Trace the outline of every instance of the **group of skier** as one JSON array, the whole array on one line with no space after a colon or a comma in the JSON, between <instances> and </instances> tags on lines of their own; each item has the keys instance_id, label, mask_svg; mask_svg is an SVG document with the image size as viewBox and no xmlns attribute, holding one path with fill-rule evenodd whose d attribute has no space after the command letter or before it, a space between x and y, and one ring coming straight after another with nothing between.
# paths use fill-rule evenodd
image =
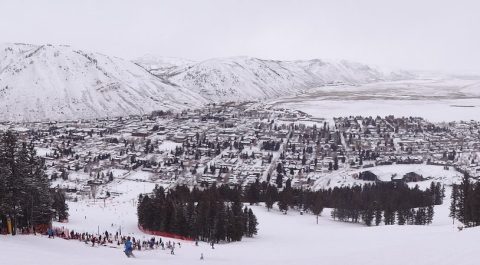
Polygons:
<instances>
[{"instance_id":1,"label":"group of skier","mask_svg":"<svg viewBox=\"0 0 480 265\"><path fill-rule=\"evenodd\" d=\"M124 252L128 257L135 257L133 253L135 251L139 251L149 249L156 249L158 248L170 250L170 255L175 255L175 251L177 248L181 248L181 243L172 241L164 241L160 238L151 237L149 240L145 240L135 239L135 237L127 236L122 236L119 232L113 233L108 232L92 234L93 233L81 233L63 228L49 228L47 231L48 238L52 238L56 237L72 240L77 240L85 243L86 244L91 244L92 247L99 246L119 247L123 244ZM195 241L195 246L198 246L198 241ZM213 241L211 244L212 249L214 248ZM203 260L203 253L200 258Z\"/></svg>"},{"instance_id":2,"label":"group of skier","mask_svg":"<svg viewBox=\"0 0 480 265\"><path fill-rule=\"evenodd\" d=\"M134 237L132 239L129 235L124 242L124 250L125 254L129 257L133 256L133 250L135 250L148 249L146 248L152 249L161 248L162 250L169 249L171 255L175 255L175 250L178 245L178 248L181 248L181 243L179 242L173 242L171 241L163 242L161 238L160 237L157 241L155 237L153 237L147 241L142 241L138 240L136 241Z\"/></svg>"}]
</instances>

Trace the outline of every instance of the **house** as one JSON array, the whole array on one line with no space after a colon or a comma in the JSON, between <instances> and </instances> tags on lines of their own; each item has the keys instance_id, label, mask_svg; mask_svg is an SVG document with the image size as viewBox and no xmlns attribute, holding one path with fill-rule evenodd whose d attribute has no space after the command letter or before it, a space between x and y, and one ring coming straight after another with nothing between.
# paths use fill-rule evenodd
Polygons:
<instances>
[{"instance_id":1,"label":"house","mask_svg":"<svg viewBox=\"0 0 480 265\"><path fill-rule=\"evenodd\" d=\"M414 172L409 172L403 176L403 180L406 182L415 182L422 181L424 180L423 176L418 174Z\"/></svg>"},{"instance_id":2,"label":"house","mask_svg":"<svg viewBox=\"0 0 480 265\"><path fill-rule=\"evenodd\" d=\"M363 171L358 174L358 179L368 181L379 181L378 176L372 172L370 171Z\"/></svg>"},{"instance_id":3,"label":"house","mask_svg":"<svg viewBox=\"0 0 480 265\"><path fill-rule=\"evenodd\" d=\"M396 175L396 174L392 176L391 180L394 182L415 182L422 181L424 180L423 176L418 174L418 173L413 172L409 172L401 177Z\"/></svg>"},{"instance_id":4,"label":"house","mask_svg":"<svg viewBox=\"0 0 480 265\"><path fill-rule=\"evenodd\" d=\"M131 136L136 137L142 137L144 138L149 136L151 134L148 132L136 131L138 132L133 132L132 131Z\"/></svg>"}]
</instances>

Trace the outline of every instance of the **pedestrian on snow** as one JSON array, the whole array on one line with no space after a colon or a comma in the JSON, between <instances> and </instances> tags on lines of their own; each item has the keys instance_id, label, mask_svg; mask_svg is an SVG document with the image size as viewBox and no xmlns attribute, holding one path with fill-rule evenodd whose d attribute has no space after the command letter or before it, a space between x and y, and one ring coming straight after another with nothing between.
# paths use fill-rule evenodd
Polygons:
<instances>
[{"instance_id":1,"label":"pedestrian on snow","mask_svg":"<svg viewBox=\"0 0 480 265\"><path fill-rule=\"evenodd\" d=\"M47 232L48 236L48 238L54 238L54 232L52 228L48 228Z\"/></svg>"},{"instance_id":2,"label":"pedestrian on snow","mask_svg":"<svg viewBox=\"0 0 480 265\"><path fill-rule=\"evenodd\" d=\"M128 258L129 257L133 255L133 249L132 242L130 237L127 237L127 240L126 240L124 245L125 249L124 251Z\"/></svg>"}]
</instances>

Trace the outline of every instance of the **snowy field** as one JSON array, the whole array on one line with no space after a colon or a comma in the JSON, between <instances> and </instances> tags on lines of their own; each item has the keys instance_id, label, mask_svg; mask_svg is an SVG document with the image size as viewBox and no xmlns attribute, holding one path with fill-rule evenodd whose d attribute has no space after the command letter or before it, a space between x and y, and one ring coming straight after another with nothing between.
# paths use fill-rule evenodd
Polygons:
<instances>
[{"instance_id":1,"label":"snowy field","mask_svg":"<svg viewBox=\"0 0 480 265\"><path fill-rule=\"evenodd\" d=\"M10 255L3 255L2 260L6 264L36 264L40 265L71 264L194 264L268 264L360 264L377 265L434 264L438 265L463 264L477 264L480 253L476 244L480 235L480 229L474 228L458 232L448 217L448 208L444 205L435 208L436 216L434 223L429 226L390 226L368 227L360 225L331 221L327 209L317 226L315 217L310 215L300 215L294 211L285 216L277 211L267 212L264 207L252 207L259 220L259 235L253 239L247 238L241 242L215 246L214 251L205 243L200 243L198 247L191 242L182 242L182 247L176 250L175 255L170 255L168 250L152 250L135 252L137 259L126 259L121 249L102 247L92 247L77 241L69 241L61 239L50 239L38 236L0 236L0 250ZM202 252L205 258L202 262L199 258Z\"/></svg>"},{"instance_id":2,"label":"snowy field","mask_svg":"<svg viewBox=\"0 0 480 265\"><path fill-rule=\"evenodd\" d=\"M454 183L460 183L463 175L453 168L449 168L448 170L444 170L442 166L429 165L423 164L398 164L392 165L377 166L370 168L366 168L354 170L341 168L337 171L325 173L313 174L317 177L314 186L317 189L326 189L335 187L339 187L357 185L361 185L365 183L372 183L372 181L365 181L358 179L356 179L352 176L364 171L370 171L378 176L379 180L384 181L390 181L393 175L399 176L400 177L410 172L414 172L424 177L427 181L412 183L408 184L412 186L418 185L422 188L427 188L431 181L443 183L447 185L451 185Z\"/></svg>"},{"instance_id":3,"label":"snowy field","mask_svg":"<svg viewBox=\"0 0 480 265\"><path fill-rule=\"evenodd\" d=\"M374 83L360 86L340 86L322 87L308 92L307 94L273 100L268 103L273 106L301 110L315 117L330 119L334 117L355 115L372 116L384 116L392 114L396 116L419 116L433 122L477 119L480 112L480 80L447 79L426 79L418 80Z\"/></svg>"},{"instance_id":4,"label":"snowy field","mask_svg":"<svg viewBox=\"0 0 480 265\"><path fill-rule=\"evenodd\" d=\"M2 264L33 264L37 265L76 264L194 264L198 262L206 264L265 264L269 263L286 264L360 264L376 265L395 264L401 265L410 264L477 264L480 253L476 244L480 235L480 228L470 228L459 233L448 216L449 194L451 189L447 187L447 197L443 205L435 207L435 218L433 224L428 226L388 226L368 227L358 224L338 222L331 219L329 209L325 209L317 226L315 217L309 214L300 215L297 211L289 211L288 215L284 215L275 209L269 212L262 206L252 207L259 220L259 234L254 238L245 238L240 242L216 245L214 250L206 243L201 243L196 247L193 242L182 241L182 247L176 249L175 255L170 255L169 251L159 249L135 252L137 259L126 259L121 248L99 247L92 247L78 241L59 239L49 239L44 236L0 236L0 248L3 253L11 253L2 257ZM137 229L136 202L138 193L152 191L154 183L138 181L147 177L144 172L137 176L128 175L122 179L118 179L105 188L119 193L111 198L104 200L85 199L78 202L69 202L70 212L70 223L55 223L55 226L64 226L79 232L116 231L121 229L123 235L132 235L141 240L151 238ZM437 166L415 166L385 166L371 169L380 176L387 176L393 172L421 171L425 174L431 173L447 182L455 180L455 171L440 171ZM424 188L430 184L429 180L420 183ZM202 253L206 259L199 260Z\"/></svg>"}]
</instances>

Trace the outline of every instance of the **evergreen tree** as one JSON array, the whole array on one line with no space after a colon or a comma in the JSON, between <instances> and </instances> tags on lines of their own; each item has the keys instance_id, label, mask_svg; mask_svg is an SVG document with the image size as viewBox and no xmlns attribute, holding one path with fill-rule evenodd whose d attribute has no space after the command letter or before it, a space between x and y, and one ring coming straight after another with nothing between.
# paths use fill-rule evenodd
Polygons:
<instances>
[{"instance_id":1,"label":"evergreen tree","mask_svg":"<svg viewBox=\"0 0 480 265\"><path fill-rule=\"evenodd\" d=\"M285 212L283 213L287 214L289 207L289 205L291 205L293 199L292 190L290 189L284 189L279 195L279 199L278 204L280 211Z\"/></svg>"},{"instance_id":2,"label":"evergreen tree","mask_svg":"<svg viewBox=\"0 0 480 265\"><path fill-rule=\"evenodd\" d=\"M452 223L454 223L456 218L458 218L457 213L458 215L457 211L458 205L457 207L459 195L459 189L457 185L453 185L452 187L451 200L450 208L450 212L449 216L452 217Z\"/></svg>"},{"instance_id":3,"label":"evergreen tree","mask_svg":"<svg viewBox=\"0 0 480 265\"><path fill-rule=\"evenodd\" d=\"M55 192L50 189L50 183L47 176L43 171L45 167L44 160L36 156L35 150L33 144L20 143L13 132L9 131L0 136L0 219L8 217L12 220L14 231L18 228L30 227L42 224L49 224L54 216L54 207L57 212L57 217L63 219L67 217L65 201L65 197L60 194L55 197ZM55 204L54 197L56 198Z\"/></svg>"},{"instance_id":4,"label":"evergreen tree","mask_svg":"<svg viewBox=\"0 0 480 265\"><path fill-rule=\"evenodd\" d=\"M376 226L380 225L380 224L382 221L382 212L379 208L375 208L375 224Z\"/></svg>"},{"instance_id":5,"label":"evergreen tree","mask_svg":"<svg viewBox=\"0 0 480 265\"><path fill-rule=\"evenodd\" d=\"M271 208L272 209L274 203L277 199L277 196L278 192L275 186L268 184L267 189L265 193L265 204L267 208L268 212Z\"/></svg>"},{"instance_id":6,"label":"evergreen tree","mask_svg":"<svg viewBox=\"0 0 480 265\"><path fill-rule=\"evenodd\" d=\"M250 237L251 237L257 234L257 227L258 223L256 217L251 209L249 209L248 212L248 225L247 236Z\"/></svg>"},{"instance_id":7,"label":"evergreen tree","mask_svg":"<svg viewBox=\"0 0 480 265\"><path fill-rule=\"evenodd\" d=\"M431 224L433 220L434 213L434 209L433 205L429 205L426 210L426 224Z\"/></svg>"},{"instance_id":8,"label":"evergreen tree","mask_svg":"<svg viewBox=\"0 0 480 265\"><path fill-rule=\"evenodd\" d=\"M365 223L367 226L371 226L374 219L374 215L375 213L373 208L369 207L364 211L362 219Z\"/></svg>"},{"instance_id":9,"label":"evergreen tree","mask_svg":"<svg viewBox=\"0 0 480 265\"><path fill-rule=\"evenodd\" d=\"M257 204L260 200L260 185L258 179L255 182L248 186L247 191L247 201L251 204L249 205Z\"/></svg>"}]
</instances>

